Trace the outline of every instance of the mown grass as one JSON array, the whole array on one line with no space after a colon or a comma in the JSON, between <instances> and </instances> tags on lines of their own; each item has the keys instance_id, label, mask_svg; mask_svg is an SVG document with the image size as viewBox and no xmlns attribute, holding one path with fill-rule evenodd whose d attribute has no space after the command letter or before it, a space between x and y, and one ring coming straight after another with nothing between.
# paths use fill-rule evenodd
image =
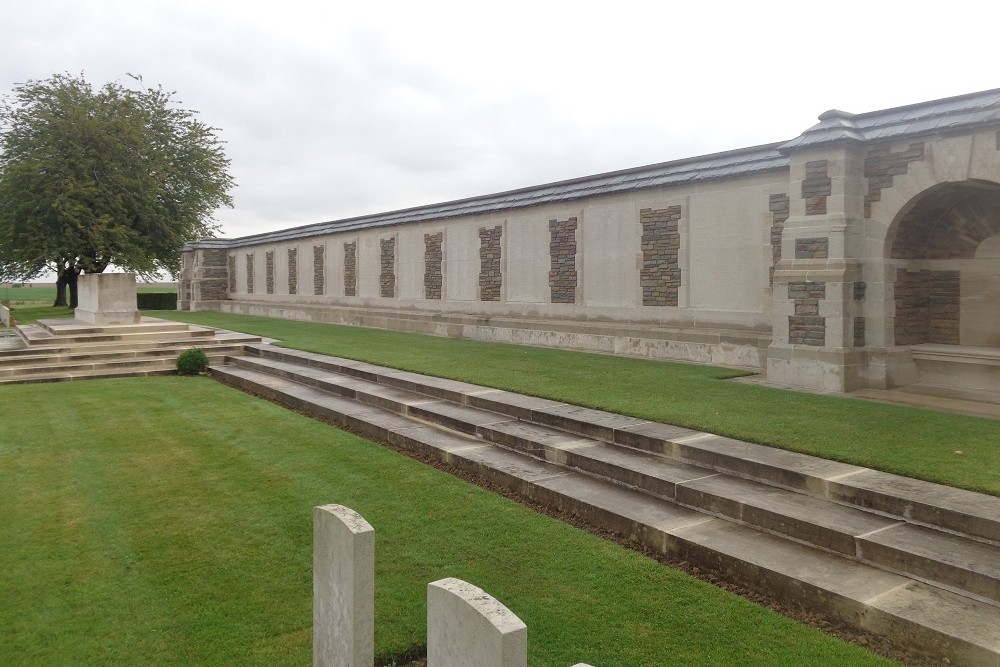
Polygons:
<instances>
[{"instance_id":1,"label":"mown grass","mask_svg":"<svg viewBox=\"0 0 1000 667\"><path fill-rule=\"evenodd\" d=\"M596 665L871 665L888 663L860 648L843 643L643 557L374 444L205 379L170 377L0 387L0 504L5 514L0 526L0 663L13 665L106 664L304 665L311 661L311 507L336 502L357 510L377 528L376 653L382 660L424 647L426 583L449 575L472 581L500 599L528 624L530 665L566 665L583 660Z\"/></svg>"},{"instance_id":2,"label":"mown grass","mask_svg":"<svg viewBox=\"0 0 1000 667\"><path fill-rule=\"evenodd\" d=\"M286 346L480 384L679 425L1000 496L1000 422L834 396L788 391L725 381L743 372L724 368L455 339L371 329L205 312L149 311L149 315L243 331L279 339Z\"/></svg>"},{"instance_id":3,"label":"mown grass","mask_svg":"<svg viewBox=\"0 0 1000 667\"><path fill-rule=\"evenodd\" d=\"M9 302L13 304L38 302L51 304L55 301L56 291L55 286L37 287L14 287L0 287L0 301ZM138 285L137 292L176 292L176 287L148 285Z\"/></svg>"}]
</instances>

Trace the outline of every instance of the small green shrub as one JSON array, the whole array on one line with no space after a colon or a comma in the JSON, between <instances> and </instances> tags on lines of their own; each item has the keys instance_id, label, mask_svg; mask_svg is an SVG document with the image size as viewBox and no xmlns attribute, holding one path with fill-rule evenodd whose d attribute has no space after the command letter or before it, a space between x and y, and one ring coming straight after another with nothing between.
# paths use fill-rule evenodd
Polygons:
<instances>
[{"instance_id":1,"label":"small green shrub","mask_svg":"<svg viewBox=\"0 0 1000 667\"><path fill-rule=\"evenodd\" d=\"M198 348L192 348L183 352L178 356L176 364L178 373L182 375L197 375L206 372L209 362L208 358L204 351Z\"/></svg>"},{"instance_id":2,"label":"small green shrub","mask_svg":"<svg viewBox=\"0 0 1000 667\"><path fill-rule=\"evenodd\" d=\"M137 295L137 308L140 310L177 310L177 292L139 292Z\"/></svg>"}]
</instances>

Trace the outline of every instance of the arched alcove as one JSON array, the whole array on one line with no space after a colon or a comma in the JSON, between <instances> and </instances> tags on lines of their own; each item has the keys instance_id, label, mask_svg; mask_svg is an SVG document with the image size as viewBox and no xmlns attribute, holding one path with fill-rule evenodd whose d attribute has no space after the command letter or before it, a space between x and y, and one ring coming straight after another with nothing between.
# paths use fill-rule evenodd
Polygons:
<instances>
[{"instance_id":1,"label":"arched alcove","mask_svg":"<svg viewBox=\"0 0 1000 667\"><path fill-rule=\"evenodd\" d=\"M1000 184L972 180L937 185L919 194L901 210L891 227L886 241L888 258L905 261L897 263L894 288L895 304L894 336L896 345L931 343L1000 347L1000 247L995 239L1000 233Z\"/></svg>"}]
</instances>

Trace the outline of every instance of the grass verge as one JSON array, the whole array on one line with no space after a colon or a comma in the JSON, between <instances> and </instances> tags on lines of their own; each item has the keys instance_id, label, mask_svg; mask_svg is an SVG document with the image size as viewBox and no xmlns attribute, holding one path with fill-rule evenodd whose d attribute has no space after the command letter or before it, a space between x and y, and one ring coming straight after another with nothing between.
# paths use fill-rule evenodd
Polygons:
<instances>
[{"instance_id":1,"label":"grass verge","mask_svg":"<svg viewBox=\"0 0 1000 667\"><path fill-rule=\"evenodd\" d=\"M425 643L425 584L448 575L466 579L495 595L528 623L530 664L565 666L582 660L598 665L874 665L888 662L646 558L367 441L202 378L168 377L0 387L0 506L5 507L0 529L0 628L0 655L4 664L189 664L308 665L311 645L311 507L336 502L357 510L377 528L376 651L382 661L416 650Z\"/></svg>"},{"instance_id":2,"label":"grass verge","mask_svg":"<svg viewBox=\"0 0 1000 667\"><path fill-rule=\"evenodd\" d=\"M287 347L345 357L422 373L480 384L688 427L994 495L1000 495L1000 421L876 403L842 397L780 390L723 381L743 373L731 369L449 338L372 329L206 312L148 311L149 315L242 331L279 339Z\"/></svg>"}]
</instances>

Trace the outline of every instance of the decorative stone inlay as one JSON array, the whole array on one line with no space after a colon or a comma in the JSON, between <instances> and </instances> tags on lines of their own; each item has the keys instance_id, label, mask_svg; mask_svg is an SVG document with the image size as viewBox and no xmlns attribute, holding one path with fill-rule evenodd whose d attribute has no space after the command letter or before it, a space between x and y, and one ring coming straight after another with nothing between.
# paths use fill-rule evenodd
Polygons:
<instances>
[{"instance_id":1,"label":"decorative stone inlay","mask_svg":"<svg viewBox=\"0 0 1000 667\"><path fill-rule=\"evenodd\" d=\"M391 298L395 296L396 282L396 278L394 270L395 266L395 237L385 239L380 239L380 262L381 266L380 277L380 293L383 298Z\"/></svg>"},{"instance_id":2,"label":"decorative stone inlay","mask_svg":"<svg viewBox=\"0 0 1000 667\"><path fill-rule=\"evenodd\" d=\"M640 223L642 227L641 247L643 258L640 280L644 306L677 306L681 275L679 264L680 237L678 227L681 216L681 205L676 205L661 209L644 208L640 210Z\"/></svg>"},{"instance_id":3,"label":"decorative stone inlay","mask_svg":"<svg viewBox=\"0 0 1000 667\"><path fill-rule=\"evenodd\" d=\"M442 266L443 254L442 250L443 244L443 231L433 234L424 234L425 248L425 264L424 277L425 299L441 299L443 282Z\"/></svg>"},{"instance_id":4,"label":"decorative stone inlay","mask_svg":"<svg viewBox=\"0 0 1000 667\"><path fill-rule=\"evenodd\" d=\"M802 181L801 196L806 202L806 215L822 215L827 213L827 197L831 195L832 189L832 180L828 175L828 160L823 160L806 162L806 178Z\"/></svg>"},{"instance_id":5,"label":"decorative stone inlay","mask_svg":"<svg viewBox=\"0 0 1000 667\"><path fill-rule=\"evenodd\" d=\"M549 283L552 303L575 303L578 275L575 267L577 247L576 235L577 223L576 216L563 221L553 219L549 221L550 239L550 262Z\"/></svg>"},{"instance_id":6,"label":"decorative stone inlay","mask_svg":"<svg viewBox=\"0 0 1000 667\"><path fill-rule=\"evenodd\" d=\"M287 250L288 262L288 294L293 295L297 294L297 279L298 275L297 258L297 248L292 248Z\"/></svg>"},{"instance_id":7,"label":"decorative stone inlay","mask_svg":"<svg viewBox=\"0 0 1000 667\"><path fill-rule=\"evenodd\" d=\"M895 304L896 308L894 324L895 345L906 345L926 343L951 344L958 345L960 336L960 270L927 270L911 271L898 268L895 286Z\"/></svg>"},{"instance_id":8,"label":"decorative stone inlay","mask_svg":"<svg viewBox=\"0 0 1000 667\"><path fill-rule=\"evenodd\" d=\"M854 334L853 338L855 347L864 347L866 343L865 334L866 319L863 317L854 317Z\"/></svg>"},{"instance_id":9,"label":"decorative stone inlay","mask_svg":"<svg viewBox=\"0 0 1000 667\"><path fill-rule=\"evenodd\" d=\"M480 246L480 256L481 270L479 276L480 301L500 301L502 283L501 264L501 252L502 226L496 226L491 228L479 228Z\"/></svg>"},{"instance_id":10,"label":"decorative stone inlay","mask_svg":"<svg viewBox=\"0 0 1000 667\"><path fill-rule=\"evenodd\" d=\"M815 237L813 238L801 238L795 240L795 259L823 259L828 258L829 242L828 237Z\"/></svg>"},{"instance_id":11,"label":"decorative stone inlay","mask_svg":"<svg viewBox=\"0 0 1000 667\"><path fill-rule=\"evenodd\" d=\"M266 251L265 256L265 276L266 294L274 294L274 251Z\"/></svg>"},{"instance_id":12,"label":"decorative stone inlay","mask_svg":"<svg viewBox=\"0 0 1000 667\"><path fill-rule=\"evenodd\" d=\"M237 281L236 276L236 265L237 259L235 255L230 255L228 258L228 289L230 293L235 293L237 287L236 285Z\"/></svg>"},{"instance_id":13,"label":"decorative stone inlay","mask_svg":"<svg viewBox=\"0 0 1000 667\"><path fill-rule=\"evenodd\" d=\"M314 295L323 295L325 292L325 245L313 245L313 271Z\"/></svg>"},{"instance_id":14,"label":"decorative stone inlay","mask_svg":"<svg viewBox=\"0 0 1000 667\"><path fill-rule=\"evenodd\" d=\"M864 212L866 218L871 217L871 206L872 202L880 201L882 189L889 188L893 186L893 176L906 174L908 170L908 164L913 161L924 159L924 142L910 143L908 150L895 153L891 153L891 146L887 144L870 149L864 164L864 175L868 180L868 192L865 197Z\"/></svg>"},{"instance_id":15,"label":"decorative stone inlay","mask_svg":"<svg viewBox=\"0 0 1000 667\"><path fill-rule=\"evenodd\" d=\"M247 293L251 295L254 291L254 253L247 253L246 258L246 273Z\"/></svg>"},{"instance_id":16,"label":"decorative stone inlay","mask_svg":"<svg viewBox=\"0 0 1000 667\"><path fill-rule=\"evenodd\" d=\"M770 238L772 250L772 261L769 273L769 283L773 285L773 276L776 264L781 260L781 244L784 224L790 215L790 197L785 193L769 195L769 211L772 215L772 224L770 234Z\"/></svg>"},{"instance_id":17,"label":"decorative stone inlay","mask_svg":"<svg viewBox=\"0 0 1000 667\"><path fill-rule=\"evenodd\" d=\"M825 298L825 283L817 282L790 282L788 286L788 298L794 301L794 315L789 317L789 342L793 344L817 346L825 346L825 317L819 316L819 301Z\"/></svg>"},{"instance_id":18,"label":"decorative stone inlay","mask_svg":"<svg viewBox=\"0 0 1000 667\"><path fill-rule=\"evenodd\" d=\"M344 244L344 290L345 296L356 296L357 288L357 241Z\"/></svg>"}]
</instances>

